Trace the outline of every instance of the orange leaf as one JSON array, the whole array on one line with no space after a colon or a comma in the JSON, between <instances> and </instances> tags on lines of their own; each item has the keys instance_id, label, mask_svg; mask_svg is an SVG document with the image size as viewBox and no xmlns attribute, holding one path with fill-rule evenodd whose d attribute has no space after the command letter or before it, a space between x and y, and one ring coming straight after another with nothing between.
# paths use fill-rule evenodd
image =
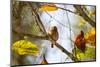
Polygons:
<instances>
[{"instance_id":1,"label":"orange leaf","mask_svg":"<svg viewBox=\"0 0 100 67\"><path fill-rule=\"evenodd\" d=\"M49 63L45 60L42 60L41 64L47 64Z\"/></svg>"},{"instance_id":2,"label":"orange leaf","mask_svg":"<svg viewBox=\"0 0 100 67\"><path fill-rule=\"evenodd\" d=\"M45 55L43 55L43 59L41 63L39 64L48 64L47 60L45 59Z\"/></svg>"},{"instance_id":3,"label":"orange leaf","mask_svg":"<svg viewBox=\"0 0 100 67\"><path fill-rule=\"evenodd\" d=\"M55 4L44 4L46 5L42 5L40 8L40 10L47 11L54 11L58 9Z\"/></svg>"},{"instance_id":4,"label":"orange leaf","mask_svg":"<svg viewBox=\"0 0 100 67\"><path fill-rule=\"evenodd\" d=\"M94 44L95 47L96 35L95 37L96 33L96 32L95 28L92 28L85 36L85 38L87 42L87 43L91 43Z\"/></svg>"}]
</instances>

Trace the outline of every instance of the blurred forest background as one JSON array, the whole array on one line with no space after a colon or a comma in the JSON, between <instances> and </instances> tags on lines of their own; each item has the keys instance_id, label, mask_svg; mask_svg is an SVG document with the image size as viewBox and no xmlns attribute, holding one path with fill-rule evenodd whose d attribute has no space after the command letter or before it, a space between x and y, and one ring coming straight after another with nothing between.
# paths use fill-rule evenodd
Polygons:
<instances>
[{"instance_id":1,"label":"blurred forest background","mask_svg":"<svg viewBox=\"0 0 100 67\"><path fill-rule=\"evenodd\" d=\"M28 2L22 1L12 0L11 11L12 15L11 16L12 20L11 25L12 26L11 31L12 38L11 39L11 65L18 65L37 64L42 64L61 63L72 62L91 61L95 61L96 59L96 7L92 5L80 5L62 4L51 3L37 2Z\"/></svg>"}]
</instances>

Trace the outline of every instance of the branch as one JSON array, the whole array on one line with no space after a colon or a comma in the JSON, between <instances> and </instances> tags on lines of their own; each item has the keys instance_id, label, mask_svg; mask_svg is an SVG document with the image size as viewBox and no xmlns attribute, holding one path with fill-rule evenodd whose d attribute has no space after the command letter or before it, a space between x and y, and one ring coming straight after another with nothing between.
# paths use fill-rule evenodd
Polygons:
<instances>
[{"instance_id":1,"label":"branch","mask_svg":"<svg viewBox=\"0 0 100 67\"><path fill-rule=\"evenodd\" d=\"M68 26L63 24L59 21L53 17L47 12L45 11L48 15L60 24L65 27L70 28Z\"/></svg>"},{"instance_id":2,"label":"branch","mask_svg":"<svg viewBox=\"0 0 100 67\"><path fill-rule=\"evenodd\" d=\"M46 36L39 36L31 34L29 34L21 32L21 29L20 31L18 30L19 31L12 29L12 32L19 35L25 37L23 36L27 36L33 38L45 40L48 40L48 37Z\"/></svg>"},{"instance_id":3,"label":"branch","mask_svg":"<svg viewBox=\"0 0 100 67\"><path fill-rule=\"evenodd\" d=\"M95 21L94 21L90 18L88 16L81 7L82 6L76 5L74 5L75 8L81 17L83 17L83 19L87 21L91 26L96 27L96 25Z\"/></svg>"},{"instance_id":4,"label":"branch","mask_svg":"<svg viewBox=\"0 0 100 67\"><path fill-rule=\"evenodd\" d=\"M42 31L47 34L44 26L42 23L42 22L36 10L36 7L35 9L30 1L29 3L28 3L30 7L31 7L33 12L34 12L37 22L37 23Z\"/></svg>"},{"instance_id":5,"label":"branch","mask_svg":"<svg viewBox=\"0 0 100 67\"><path fill-rule=\"evenodd\" d=\"M58 43L56 42L55 46L57 47L63 52L70 57L73 61L78 62L80 61L75 57L73 56L74 55L70 53Z\"/></svg>"},{"instance_id":6,"label":"branch","mask_svg":"<svg viewBox=\"0 0 100 67\"><path fill-rule=\"evenodd\" d=\"M94 21L90 18L88 16L83 10L81 7L82 6L78 6L74 5L75 9L79 12L77 13L72 11L64 8L58 7L57 8L67 11L76 15L78 15L80 16L90 24L91 26L96 27L95 21ZM80 14L78 14L78 13L79 13Z\"/></svg>"},{"instance_id":7,"label":"branch","mask_svg":"<svg viewBox=\"0 0 100 67\"><path fill-rule=\"evenodd\" d=\"M78 14L78 13L71 11L71 10L59 7L56 8L58 8L69 12L74 14Z\"/></svg>"},{"instance_id":8,"label":"branch","mask_svg":"<svg viewBox=\"0 0 100 67\"><path fill-rule=\"evenodd\" d=\"M56 21L58 21L56 22L69 29L70 29L70 26L68 26L62 23L56 19L51 15L47 12L45 11L50 17ZM71 31L74 31L72 28Z\"/></svg>"},{"instance_id":9,"label":"branch","mask_svg":"<svg viewBox=\"0 0 100 67\"><path fill-rule=\"evenodd\" d=\"M79 12L77 13L72 11L64 8L58 7L57 8L67 11L76 15L78 15L80 16L90 24L91 26L96 27L96 25L95 21L94 21L90 18L88 16L83 10L81 7L82 6L74 5L75 9ZM80 14L78 14L78 13L79 13Z\"/></svg>"},{"instance_id":10,"label":"branch","mask_svg":"<svg viewBox=\"0 0 100 67\"><path fill-rule=\"evenodd\" d=\"M69 32L70 36L70 40L72 38L71 35L71 25L70 21L67 10L66 12L66 14L68 21L69 28L70 34ZM66 8L67 8L67 6L63 6ZM72 46L72 41L71 44Z\"/></svg>"}]
</instances>

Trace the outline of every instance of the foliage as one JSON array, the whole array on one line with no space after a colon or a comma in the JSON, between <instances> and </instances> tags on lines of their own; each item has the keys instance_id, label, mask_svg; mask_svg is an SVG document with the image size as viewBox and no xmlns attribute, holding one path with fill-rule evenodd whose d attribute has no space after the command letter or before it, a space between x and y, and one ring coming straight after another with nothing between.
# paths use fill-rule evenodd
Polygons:
<instances>
[{"instance_id":1,"label":"foliage","mask_svg":"<svg viewBox=\"0 0 100 67\"><path fill-rule=\"evenodd\" d=\"M96 33L95 28L93 28L89 29L84 35L84 37L86 44L85 42L86 47L85 48L85 52L81 52L83 51L78 48L80 47L76 47L72 50L75 51L75 54L78 59L82 61L83 59L83 61L87 59L92 59L90 60L95 59L95 39ZM80 41L79 42L79 43L83 41L82 40ZM82 37L81 35L80 38ZM76 42L76 41L75 40L75 42ZM77 45L76 44L76 46L77 46Z\"/></svg>"},{"instance_id":2,"label":"foliage","mask_svg":"<svg viewBox=\"0 0 100 67\"><path fill-rule=\"evenodd\" d=\"M86 32L85 38L87 42L87 43L91 43L92 46L95 46L96 38L96 32L95 28L91 28L88 32Z\"/></svg>"},{"instance_id":3,"label":"foliage","mask_svg":"<svg viewBox=\"0 0 100 67\"><path fill-rule=\"evenodd\" d=\"M20 55L33 55L37 56L39 54L39 50L37 46L29 41L25 40L21 40L16 42L12 45L12 50L13 50Z\"/></svg>"},{"instance_id":4,"label":"foliage","mask_svg":"<svg viewBox=\"0 0 100 67\"><path fill-rule=\"evenodd\" d=\"M84 35L83 36L85 37L80 36L78 39L77 37L75 42L78 44L75 46L79 46L83 44L83 45L87 45L86 46L85 53L82 52L82 49L76 48L76 54L75 58L74 55L68 51L67 52L66 47L62 47L63 44L60 44L58 43L60 40L54 44L57 48L58 48L68 56L74 61L77 62L77 61L86 59L91 58L89 59L95 58L95 48L89 46L91 46L91 45L95 45L95 28L90 28L88 32L83 30L82 28L87 24L85 23L89 23L91 26L95 27L95 24L91 24L95 22L91 21L91 18L84 14L87 12L84 12L81 8L81 6L74 6L73 4L74 8L78 11L78 13L74 12L66 8L64 8L68 6L66 5L65 4L63 8L57 7L59 5L48 3L49 4L45 3L31 3L25 2L27 3L22 2L20 3L16 4L18 5L14 5L13 4L14 8L12 12L13 12L13 17L17 17L12 19L15 20L13 21L13 26L12 24L13 28L11 29L14 29L16 34L19 36L19 39L15 37L17 41L12 45L12 50L13 50L20 55L33 55L37 56L39 54L39 50L38 46L35 46L37 45L27 40L22 40L24 35L27 35L29 38L29 40L36 41L40 41L40 39L43 40L47 40L51 42L49 38L49 35L47 34L47 28L46 31L44 31L46 30L44 29L48 27L45 27L46 20L44 23L43 21L41 17L43 17L40 15L45 14L41 12L46 11L55 11L59 9L65 10L66 12L68 11L75 14L75 15L77 14L78 15L79 23L77 25L81 28L79 29L84 31ZM48 64L49 60L48 63L45 58L39 63L42 64ZM95 10L94 12L91 12L90 11L89 16L95 16ZM57 19L53 17L55 16L50 16L49 13L48 14L51 18L50 21L51 22L52 20L51 19ZM71 27L71 25L69 25L68 29L70 26L70 31L73 31L74 32ZM63 22L60 23L59 21L55 20L58 23L63 24ZM20 57L18 58L22 60L26 58L23 58L23 59ZM46 34L46 36L41 36L44 34ZM43 42L47 45L45 46L49 45L45 42ZM24 39L27 39L27 37L24 37ZM83 41L80 39L84 39ZM36 10L39 9L40 11ZM61 32L60 30L58 33ZM74 30L77 31L77 29ZM84 48L82 47L81 47L79 48ZM68 22L70 23L69 20ZM15 25L14 22L16 23ZM71 38L72 34L70 37ZM87 44L89 45L88 47ZM42 30L43 28L44 30ZM86 39L86 43L85 41ZM73 50L75 50L74 48ZM68 21L68 18L67 19ZM20 32L22 33L19 33ZM40 49L41 51L41 48Z\"/></svg>"},{"instance_id":5,"label":"foliage","mask_svg":"<svg viewBox=\"0 0 100 67\"><path fill-rule=\"evenodd\" d=\"M46 5L42 5L40 9L40 10L47 11L54 11L58 9L55 4L44 4Z\"/></svg>"},{"instance_id":6,"label":"foliage","mask_svg":"<svg viewBox=\"0 0 100 67\"><path fill-rule=\"evenodd\" d=\"M77 49L79 48L73 49L73 51L76 50L76 56L79 60L83 61L81 60L91 59L95 59L95 51L96 53L95 48L88 46L86 46L85 52L84 54L81 50Z\"/></svg>"},{"instance_id":7,"label":"foliage","mask_svg":"<svg viewBox=\"0 0 100 67\"><path fill-rule=\"evenodd\" d=\"M81 27L87 22L83 19L84 18L78 17L78 18L79 21L78 26Z\"/></svg>"}]
</instances>

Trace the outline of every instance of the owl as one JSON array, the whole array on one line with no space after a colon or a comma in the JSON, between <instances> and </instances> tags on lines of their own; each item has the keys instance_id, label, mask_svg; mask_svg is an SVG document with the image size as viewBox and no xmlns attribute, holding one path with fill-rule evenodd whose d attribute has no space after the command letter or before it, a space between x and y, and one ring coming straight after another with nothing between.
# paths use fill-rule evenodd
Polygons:
<instances>
[{"instance_id":1,"label":"owl","mask_svg":"<svg viewBox=\"0 0 100 67\"><path fill-rule=\"evenodd\" d=\"M56 26L54 26L50 28L52 29L50 30L49 30L48 34L50 37L52 41L51 47L53 48L53 46L56 42L58 40L59 36L58 30Z\"/></svg>"}]
</instances>

